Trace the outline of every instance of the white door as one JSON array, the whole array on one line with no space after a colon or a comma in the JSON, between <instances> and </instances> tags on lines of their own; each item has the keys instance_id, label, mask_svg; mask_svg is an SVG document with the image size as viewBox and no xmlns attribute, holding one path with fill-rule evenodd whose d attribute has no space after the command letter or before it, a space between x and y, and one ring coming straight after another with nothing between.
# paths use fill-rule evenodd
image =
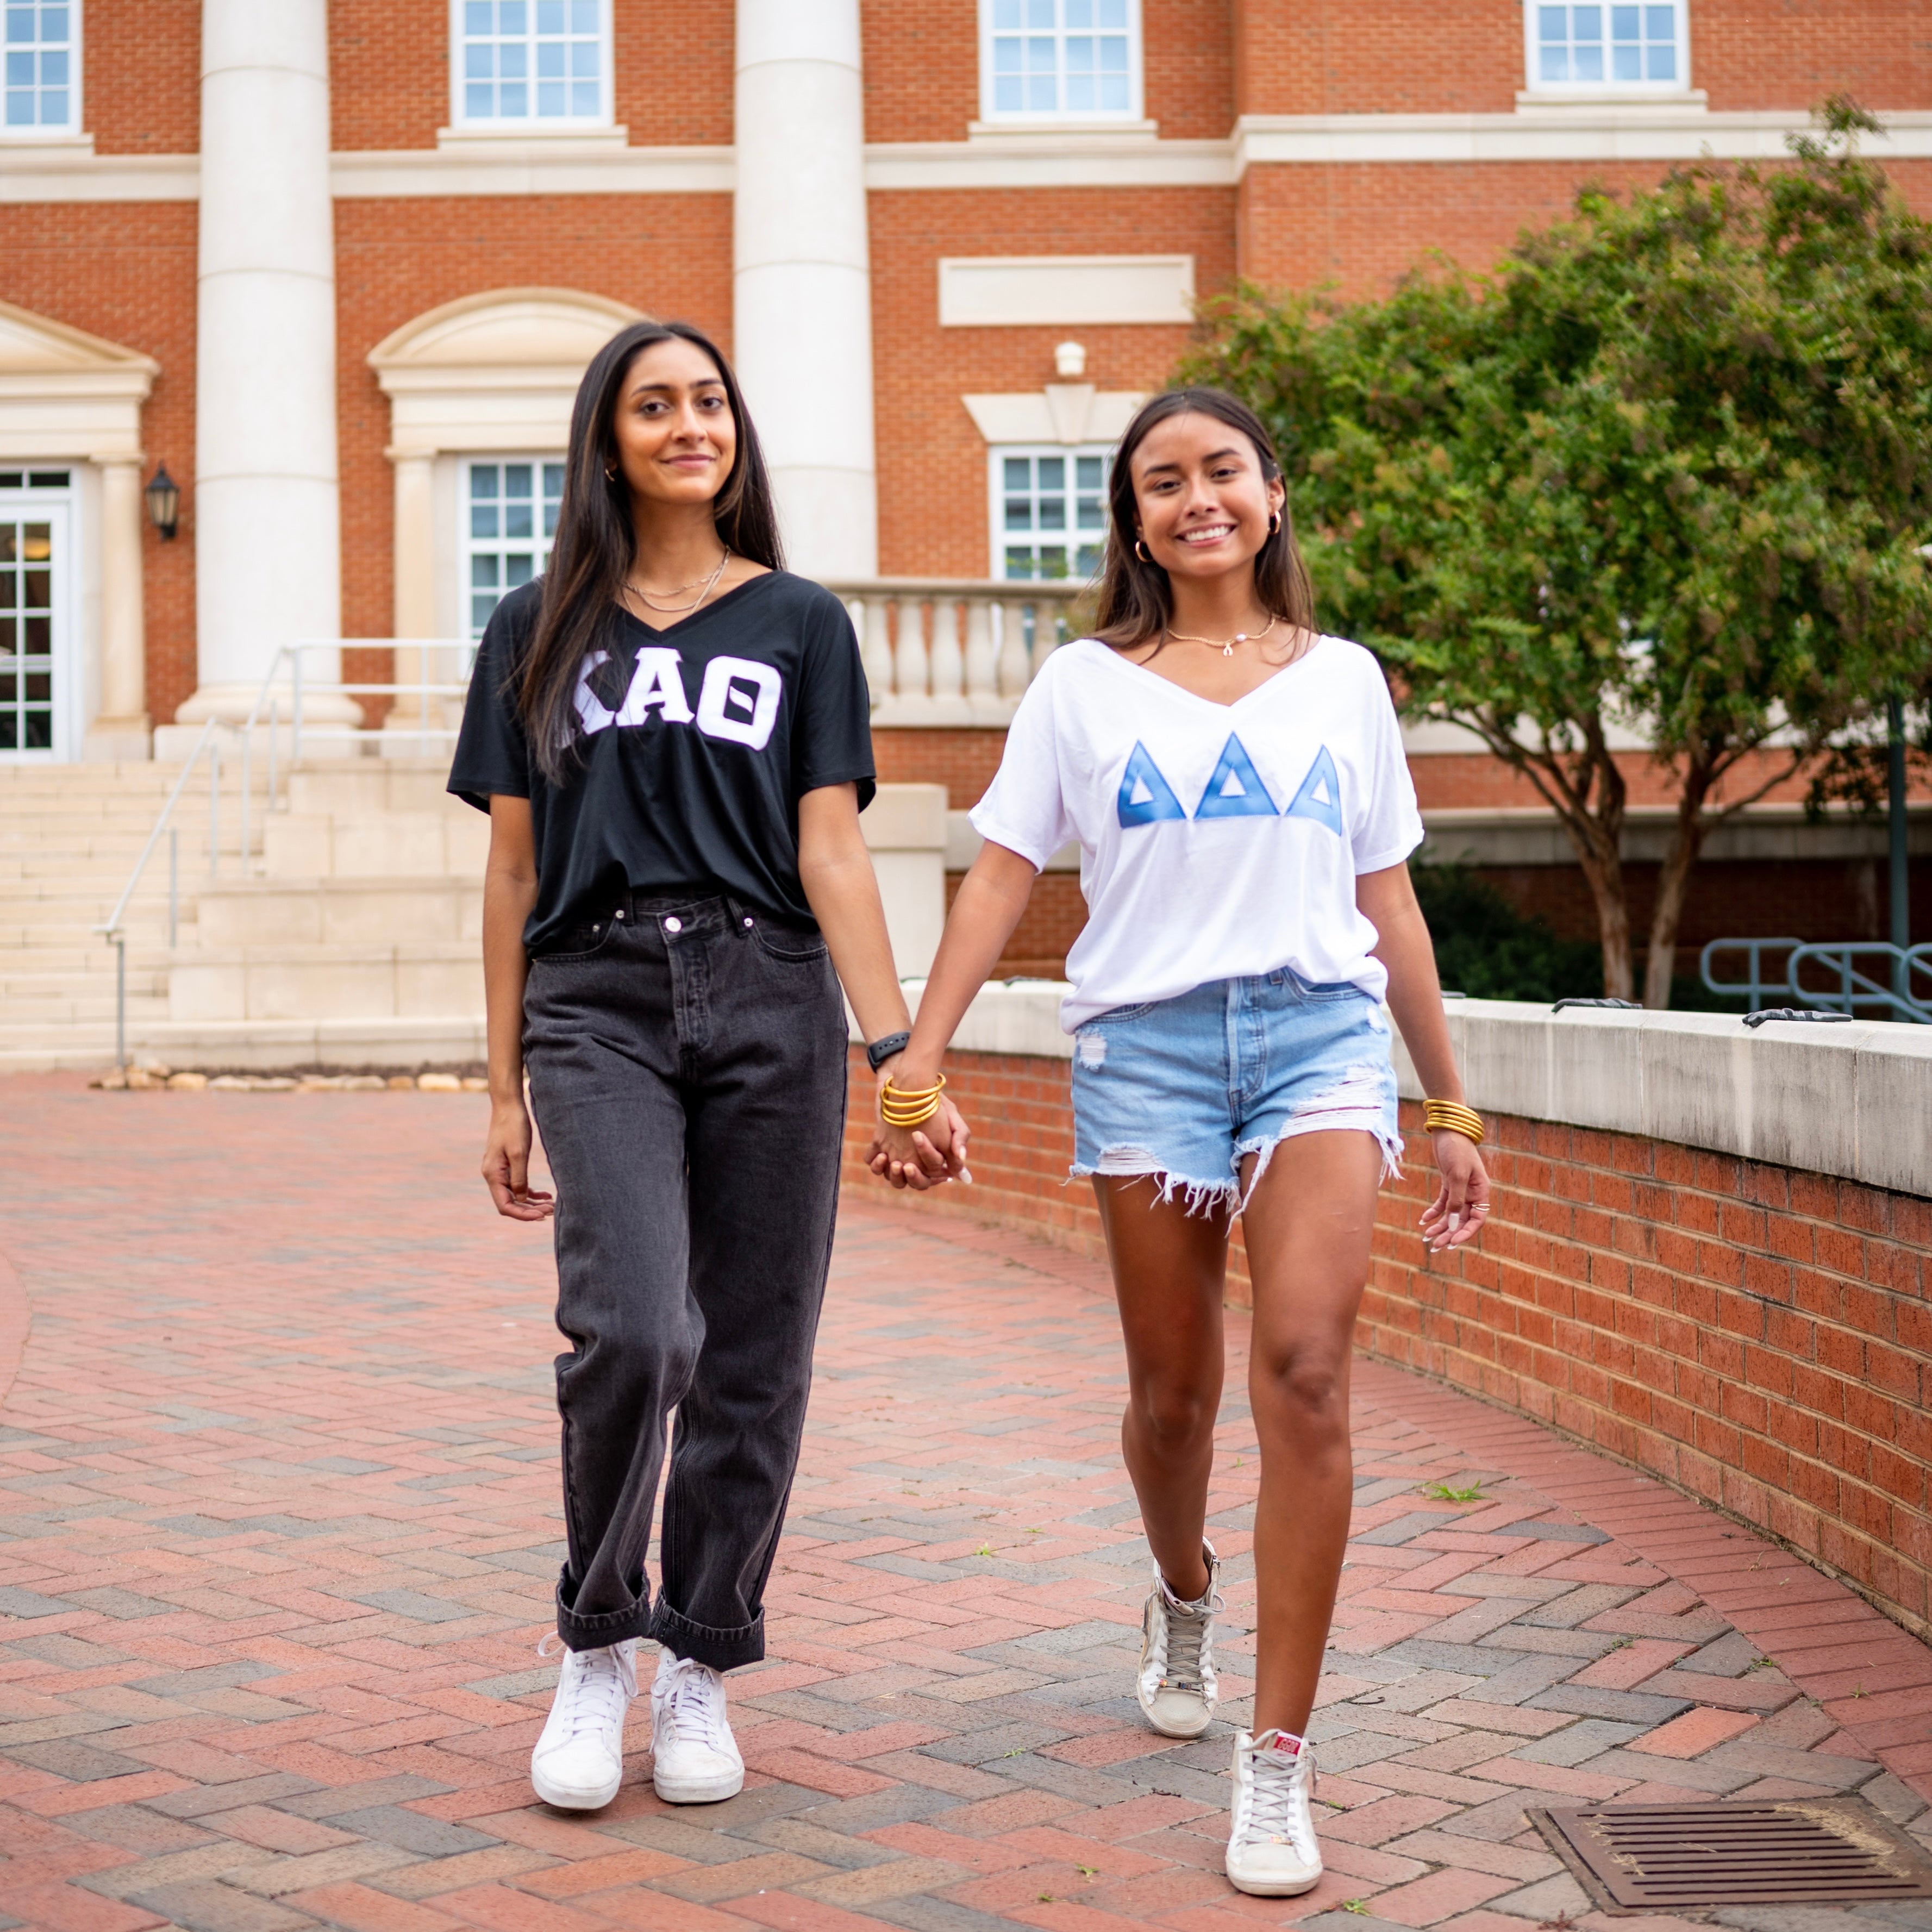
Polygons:
<instances>
[{"instance_id":1,"label":"white door","mask_svg":"<svg viewBox=\"0 0 1932 1932\"><path fill-rule=\"evenodd\" d=\"M72 507L67 472L0 472L0 761L61 761L74 757L77 668L72 608Z\"/></svg>"}]
</instances>

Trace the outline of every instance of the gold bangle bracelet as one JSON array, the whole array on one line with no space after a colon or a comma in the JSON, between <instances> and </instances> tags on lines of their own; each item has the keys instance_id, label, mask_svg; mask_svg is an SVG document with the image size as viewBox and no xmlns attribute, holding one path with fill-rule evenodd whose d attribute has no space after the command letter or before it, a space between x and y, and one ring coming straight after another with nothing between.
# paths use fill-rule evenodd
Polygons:
<instances>
[{"instance_id":1,"label":"gold bangle bracelet","mask_svg":"<svg viewBox=\"0 0 1932 1932\"><path fill-rule=\"evenodd\" d=\"M1445 1130L1456 1132L1479 1145L1485 1138L1485 1126L1480 1114L1462 1103L1431 1099L1425 1100L1425 1123L1427 1130L1432 1132Z\"/></svg>"},{"instance_id":2,"label":"gold bangle bracelet","mask_svg":"<svg viewBox=\"0 0 1932 1932\"><path fill-rule=\"evenodd\" d=\"M909 1090L898 1089L890 1076L880 1088L878 1098L880 1117L885 1125L906 1130L925 1124L940 1111L942 1094L946 1083L942 1073L930 1087Z\"/></svg>"}]
</instances>

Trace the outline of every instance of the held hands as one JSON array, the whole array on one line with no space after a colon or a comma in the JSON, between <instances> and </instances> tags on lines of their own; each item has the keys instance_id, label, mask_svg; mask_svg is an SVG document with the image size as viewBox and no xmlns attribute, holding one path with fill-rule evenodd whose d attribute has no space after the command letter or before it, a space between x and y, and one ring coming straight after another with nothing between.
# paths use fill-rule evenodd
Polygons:
<instances>
[{"instance_id":1,"label":"held hands","mask_svg":"<svg viewBox=\"0 0 1932 1932\"><path fill-rule=\"evenodd\" d=\"M1447 1129L1437 1129L1432 1138L1442 1184L1436 1197L1420 1218L1420 1228L1426 1246L1432 1253L1473 1241L1480 1232L1490 1208L1491 1184L1474 1143L1462 1135Z\"/></svg>"},{"instance_id":2,"label":"held hands","mask_svg":"<svg viewBox=\"0 0 1932 1932\"><path fill-rule=\"evenodd\" d=\"M554 1196L529 1186L529 1160L533 1139L528 1112L520 1097L512 1102L494 1103L482 1172L499 1215L526 1222L540 1221L551 1216L554 1208Z\"/></svg>"},{"instance_id":3,"label":"held hands","mask_svg":"<svg viewBox=\"0 0 1932 1932\"><path fill-rule=\"evenodd\" d=\"M964 1163L970 1130L951 1101L942 1095L938 1112L915 1129L890 1126L880 1118L866 1160L872 1172L896 1188L924 1191L953 1179L970 1184L972 1178ZM894 1072L896 1061L880 1070L878 1084L881 1093Z\"/></svg>"}]
</instances>

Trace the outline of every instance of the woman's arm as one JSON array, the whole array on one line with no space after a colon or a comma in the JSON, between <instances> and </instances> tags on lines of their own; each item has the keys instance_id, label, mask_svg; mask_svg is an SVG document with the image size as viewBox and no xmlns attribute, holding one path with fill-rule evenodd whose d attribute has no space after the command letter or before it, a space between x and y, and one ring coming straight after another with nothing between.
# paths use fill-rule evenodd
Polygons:
<instances>
[{"instance_id":1,"label":"woman's arm","mask_svg":"<svg viewBox=\"0 0 1932 1932\"><path fill-rule=\"evenodd\" d=\"M803 891L830 949L834 967L862 1033L868 1041L908 1029L909 1014L894 961L875 871L860 826L855 784L816 788L799 800L799 869ZM949 1106L920 1135L902 1136L902 1159L916 1166L922 1183L962 1174L967 1133L963 1123ZM896 1056L878 1070L879 1084L892 1076L899 1064Z\"/></svg>"},{"instance_id":2,"label":"woman's arm","mask_svg":"<svg viewBox=\"0 0 1932 1932\"><path fill-rule=\"evenodd\" d=\"M539 890L530 805L526 798L495 794L490 800L490 842L484 878L483 941L491 1119L482 1166L483 1176L500 1215L526 1221L542 1220L554 1211L554 1196L528 1186L528 1163L533 1138L524 1093L521 1040L524 993L529 964L522 935Z\"/></svg>"},{"instance_id":3,"label":"woman's arm","mask_svg":"<svg viewBox=\"0 0 1932 1932\"><path fill-rule=\"evenodd\" d=\"M1428 1097L1462 1102L1465 1095L1448 1030L1431 939L1405 863L1357 877L1357 906L1376 927L1379 938L1373 952L1388 973L1388 1003ZM1476 1236L1490 1205L1490 1184L1475 1145L1465 1136L1444 1130L1433 1135L1435 1154L1443 1184L1420 1222L1425 1240L1433 1250L1460 1245Z\"/></svg>"},{"instance_id":4,"label":"woman's arm","mask_svg":"<svg viewBox=\"0 0 1932 1932\"><path fill-rule=\"evenodd\" d=\"M938 951L925 987L910 1042L898 1063L894 1075L901 1087L912 1089L928 1086L938 1078L945 1052L966 1010L998 962L1029 900L1037 872L1030 862L1011 850L988 841L962 881L947 920ZM897 1186L920 1185L892 1135L883 1131L873 1150L872 1170Z\"/></svg>"}]
</instances>

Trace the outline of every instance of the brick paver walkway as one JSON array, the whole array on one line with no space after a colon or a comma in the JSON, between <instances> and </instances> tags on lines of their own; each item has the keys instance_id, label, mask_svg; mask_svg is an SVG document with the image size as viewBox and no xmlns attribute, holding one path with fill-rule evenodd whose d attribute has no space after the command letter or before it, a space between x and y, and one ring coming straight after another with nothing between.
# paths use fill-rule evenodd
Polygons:
<instances>
[{"instance_id":1,"label":"brick paver walkway","mask_svg":"<svg viewBox=\"0 0 1932 1932\"><path fill-rule=\"evenodd\" d=\"M1130 1695L1146 1564L1116 1446L1121 1369L1111 1309L1091 1265L995 1234L853 1200L841 1236L805 1462L771 1594L772 1660L732 1680L748 1786L728 1805L674 1810L650 1795L647 1716L633 1714L632 1776L608 1811L580 1821L533 1804L524 1772L554 1670L533 1658L559 1555L546 1238L495 1220L472 1177L481 1103L440 1095L100 1096L56 1078L1 1082L0 1389L24 1286L32 1322L0 1420L0 1923L58 1928L542 1932L861 1932L861 1929L1234 1931L1255 1923L1508 1932L1577 1924L1670 1932L1677 1919L1600 1919L1523 1818L1540 1802L1856 1791L1924 1829L1932 1655L1836 1585L1712 1514L1505 1416L1388 1370L1364 1366L1358 1402L1358 1526L1317 1735L1329 1878L1304 1900L1244 1900L1219 1876L1228 1724L1188 1746L1145 1732ZM1213 1518L1230 1570L1226 1717L1241 1718L1254 1452L1244 1408L1228 1404ZM1842 1912L1738 1909L1721 1921L1756 1932L1932 1925L1932 1906Z\"/></svg>"}]
</instances>

